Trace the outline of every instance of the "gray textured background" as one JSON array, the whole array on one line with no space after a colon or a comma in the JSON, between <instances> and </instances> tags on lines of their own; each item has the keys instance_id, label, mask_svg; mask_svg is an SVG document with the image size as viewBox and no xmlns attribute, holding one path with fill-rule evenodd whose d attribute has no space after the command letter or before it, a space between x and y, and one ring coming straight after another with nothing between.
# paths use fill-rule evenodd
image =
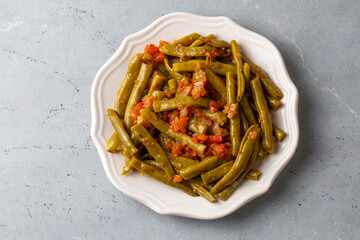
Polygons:
<instances>
[{"instance_id":1,"label":"gray textured background","mask_svg":"<svg viewBox=\"0 0 360 240\"><path fill-rule=\"evenodd\" d=\"M130 1L109 1L34 1L0 0L0 239L213 239L359 239L360 156L360 108L359 103L360 77L360 1L340 1L334 4L327 1L213 1ZM211 16L226 15L241 25L272 40L283 55L290 75L300 92L299 112L300 130L300 143L294 158L277 179L269 192L248 204L233 214L220 220L202 221L170 216L162 216L116 190L106 177L98 155L90 137L90 88L97 70L109 59L126 36L143 28L160 16L175 11L181 11Z\"/></svg>"}]
</instances>

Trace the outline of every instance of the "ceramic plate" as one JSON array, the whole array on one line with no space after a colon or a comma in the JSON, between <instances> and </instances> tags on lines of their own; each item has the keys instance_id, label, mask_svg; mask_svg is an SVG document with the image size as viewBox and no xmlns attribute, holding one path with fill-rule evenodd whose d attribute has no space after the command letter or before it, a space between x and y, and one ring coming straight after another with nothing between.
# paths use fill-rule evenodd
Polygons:
<instances>
[{"instance_id":1,"label":"ceramic plate","mask_svg":"<svg viewBox=\"0 0 360 240\"><path fill-rule=\"evenodd\" d=\"M214 219L223 217L232 213L253 199L260 196L268 191L274 180L291 159L297 147L299 138L298 115L298 93L296 88L289 76L283 59L277 48L267 39L258 34L244 28L226 17L207 17L184 13L173 13L161 17L144 29L125 38L117 51L99 70L93 82L91 93L91 135L99 154L106 173L111 182L123 193L139 201L160 214L175 215L199 219ZM256 168L263 172L259 181L247 180L240 184L227 201L219 201L215 203L211 203L201 197L191 197L180 191L167 186L148 177L142 176L137 172L132 173L122 176L120 175L124 162L124 157L120 154L112 154L105 151L104 144L114 131L106 115L106 109L112 107L120 84L126 73L128 64L132 56L143 51L148 43L158 44L159 40L171 41L193 32L196 32L203 36L213 33L219 39L230 40L235 39L244 53L258 65L263 68L280 88L284 95L282 101L285 105L273 114L273 121L288 134L282 143L275 142L275 153L258 162Z\"/></svg>"}]
</instances>

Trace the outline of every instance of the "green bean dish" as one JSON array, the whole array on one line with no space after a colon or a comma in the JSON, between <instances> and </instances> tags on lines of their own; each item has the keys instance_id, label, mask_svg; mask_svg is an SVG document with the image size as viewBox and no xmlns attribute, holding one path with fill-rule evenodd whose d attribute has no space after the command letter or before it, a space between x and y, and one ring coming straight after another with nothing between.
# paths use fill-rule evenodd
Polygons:
<instances>
[{"instance_id":1,"label":"green bean dish","mask_svg":"<svg viewBox=\"0 0 360 240\"><path fill-rule=\"evenodd\" d=\"M274 152L275 141L281 141L286 137L286 133L272 122L271 112L279 109L284 104L280 101L283 96L281 90L270 78L266 72L246 57L235 40L229 42L216 39L214 35L201 36L197 33L192 33L170 43L161 40L158 47L152 44L147 45L143 53L136 54L130 61L126 75L117 94L113 109L108 109L107 114L115 131L108 140L105 150L111 153L122 152L125 157L122 175L136 170L167 185L180 190L191 196L201 196L213 203L218 199L226 200L240 183L245 179L258 180L262 172L252 168L257 160Z\"/></svg>"}]
</instances>

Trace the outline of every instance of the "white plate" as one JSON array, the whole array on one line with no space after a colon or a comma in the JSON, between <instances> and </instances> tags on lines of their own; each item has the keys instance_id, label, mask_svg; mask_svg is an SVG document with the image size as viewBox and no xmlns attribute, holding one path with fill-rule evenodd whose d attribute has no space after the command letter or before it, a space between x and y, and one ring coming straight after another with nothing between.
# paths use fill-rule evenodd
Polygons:
<instances>
[{"instance_id":1,"label":"white plate","mask_svg":"<svg viewBox=\"0 0 360 240\"><path fill-rule=\"evenodd\" d=\"M281 54L275 46L267 39L238 25L226 17L207 17L184 13L171 13L158 19L144 29L125 38L120 47L98 72L93 83L91 93L91 114L92 118L91 135L100 156L106 173L111 182L122 192L144 204L160 214L175 215L200 219L214 219L223 217L232 213L248 202L268 191L274 180L291 159L297 147L299 135L298 118L298 93L296 88L289 76ZM230 40L235 39L246 55L265 70L280 88L284 95L282 101L285 105L273 114L274 122L289 134L282 143L276 142L275 153L259 161L258 168L262 173L259 181L245 180L233 193L227 201L219 201L213 204L200 197L191 197L178 190L165 185L136 172L124 176L120 175L124 163L122 154L110 154L105 151L104 144L114 131L106 115L106 108L112 108L118 88L126 73L128 64L132 56L143 51L145 46L150 43L158 44L159 40L170 41L196 31L203 36L213 33L219 39Z\"/></svg>"}]
</instances>

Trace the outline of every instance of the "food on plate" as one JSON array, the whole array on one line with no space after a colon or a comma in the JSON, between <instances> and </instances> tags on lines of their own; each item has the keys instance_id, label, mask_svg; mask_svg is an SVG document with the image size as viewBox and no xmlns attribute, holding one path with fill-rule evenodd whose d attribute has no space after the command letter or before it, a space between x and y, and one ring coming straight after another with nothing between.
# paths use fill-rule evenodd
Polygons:
<instances>
[{"instance_id":1,"label":"food on plate","mask_svg":"<svg viewBox=\"0 0 360 240\"><path fill-rule=\"evenodd\" d=\"M170 43L161 40L158 46L148 43L143 52L136 54L130 61L127 73L117 94L113 109L108 109L107 114L115 131L106 143L106 151L113 153L121 151L126 158L122 174L126 174L132 170L136 170L172 187L177 188L191 196L201 196L211 202L216 202L217 198L225 201L244 179L258 180L261 172L253 168L258 158L263 158L274 151L275 140L282 141L287 134L274 123L270 113L280 108L284 104L280 101L283 96L280 89L270 78L267 73L246 57L235 40L227 41L215 39L213 34L204 37L195 32Z\"/></svg>"}]
</instances>

